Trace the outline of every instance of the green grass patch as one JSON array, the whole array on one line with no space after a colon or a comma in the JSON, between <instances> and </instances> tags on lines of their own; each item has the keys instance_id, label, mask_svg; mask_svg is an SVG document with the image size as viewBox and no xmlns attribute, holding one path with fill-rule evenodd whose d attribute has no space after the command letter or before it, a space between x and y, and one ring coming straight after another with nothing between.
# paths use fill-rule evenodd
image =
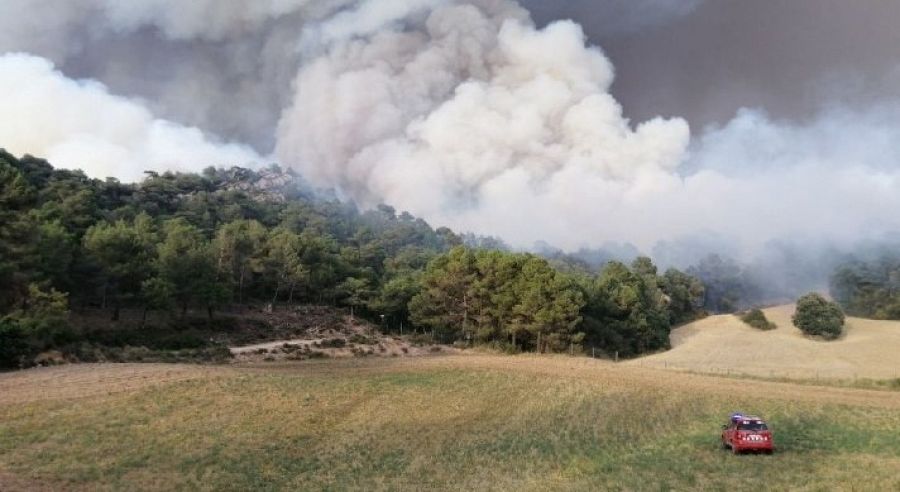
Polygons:
<instances>
[{"instance_id":1,"label":"green grass patch","mask_svg":"<svg viewBox=\"0 0 900 492\"><path fill-rule=\"evenodd\" d=\"M742 395L737 382L735 396L705 396L652 387L628 387L610 382L477 369L418 369L411 367L390 373L302 371L211 377L98 398L0 407L0 468L19 474L97 490L385 490L410 489L539 490L682 490L686 489L733 490L849 489L860 484L879 490L900 488L900 414L888 410L761 399ZM775 430L778 450L774 456L733 456L719 448L719 429L729 412L738 409L765 416Z\"/></svg>"}]
</instances>

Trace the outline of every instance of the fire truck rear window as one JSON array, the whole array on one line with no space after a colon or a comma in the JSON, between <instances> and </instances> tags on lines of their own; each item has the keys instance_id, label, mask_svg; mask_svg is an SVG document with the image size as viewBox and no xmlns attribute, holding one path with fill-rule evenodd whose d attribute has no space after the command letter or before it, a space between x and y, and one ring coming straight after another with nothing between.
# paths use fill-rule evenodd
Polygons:
<instances>
[{"instance_id":1,"label":"fire truck rear window","mask_svg":"<svg viewBox=\"0 0 900 492\"><path fill-rule=\"evenodd\" d=\"M767 430L767 426L764 422L758 421L744 421L738 424L738 430L742 430L757 431Z\"/></svg>"}]
</instances>

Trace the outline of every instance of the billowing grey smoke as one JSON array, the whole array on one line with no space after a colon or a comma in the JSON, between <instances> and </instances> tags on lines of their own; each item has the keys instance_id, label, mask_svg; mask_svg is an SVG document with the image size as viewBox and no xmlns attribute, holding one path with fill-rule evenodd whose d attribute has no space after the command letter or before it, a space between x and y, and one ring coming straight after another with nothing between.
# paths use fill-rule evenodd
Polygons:
<instances>
[{"instance_id":1,"label":"billowing grey smoke","mask_svg":"<svg viewBox=\"0 0 900 492\"><path fill-rule=\"evenodd\" d=\"M313 182L334 186L365 206L384 201L441 223L482 233L494 233L521 247L543 239L566 248L610 238L610 225L595 220L672 182L689 140L688 124L681 120L654 120L631 128L608 91L613 79L613 67L598 49L586 47L579 25L561 21L539 31L515 8L494 9L466 4L436 8L417 24L333 43L326 54L308 62L298 75L293 106L283 114L276 152L281 161L297 167Z\"/></svg>"},{"instance_id":2,"label":"billowing grey smoke","mask_svg":"<svg viewBox=\"0 0 900 492\"><path fill-rule=\"evenodd\" d=\"M330 188L366 207L383 201L442 225L501 237L516 246L529 247L540 240L569 250L619 240L668 255L671 263L710 244L745 258L765 249L773 239L841 243L900 230L900 169L900 109L894 105L849 109L830 107L806 122L775 122L759 110L744 110L726 125L696 132L692 141L687 123L679 118L629 122L610 92L615 70L600 48L589 46L578 24L566 20L537 29L527 11L511 0L272 0L264 2L147 0L131 2L104 0L7 1L0 3L0 51L24 51L53 60L68 79L35 56L4 55L0 79L10 83L27 78L45 82L28 88L32 100L5 90L0 96L3 106L18 101L15 123L0 121L0 144L16 152L40 153L65 166L85 166L92 173L132 178L148 167L184 166L193 167L274 158L301 171L314 184ZM58 123L55 115L77 113L79 105L99 108L85 121L61 118L66 124L54 133L33 130ZM108 86L73 81L72 77L96 77ZM254 148L219 143L215 135L249 144Z\"/></svg>"}]
</instances>

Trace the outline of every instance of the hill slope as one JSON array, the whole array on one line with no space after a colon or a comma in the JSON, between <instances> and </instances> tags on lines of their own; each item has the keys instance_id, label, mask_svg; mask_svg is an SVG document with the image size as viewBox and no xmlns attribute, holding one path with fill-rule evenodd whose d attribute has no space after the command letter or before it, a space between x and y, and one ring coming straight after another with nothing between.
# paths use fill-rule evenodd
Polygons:
<instances>
[{"instance_id":1,"label":"hill slope","mask_svg":"<svg viewBox=\"0 0 900 492\"><path fill-rule=\"evenodd\" d=\"M764 309L767 318L778 325L776 330L762 331L749 327L734 315L712 316L676 329L671 334L672 350L632 361L627 364L716 373L728 372L766 377L854 379L859 378L886 379L900 377L900 322L847 318L845 333L839 340L827 342L807 338L792 324L793 304Z\"/></svg>"}]
</instances>

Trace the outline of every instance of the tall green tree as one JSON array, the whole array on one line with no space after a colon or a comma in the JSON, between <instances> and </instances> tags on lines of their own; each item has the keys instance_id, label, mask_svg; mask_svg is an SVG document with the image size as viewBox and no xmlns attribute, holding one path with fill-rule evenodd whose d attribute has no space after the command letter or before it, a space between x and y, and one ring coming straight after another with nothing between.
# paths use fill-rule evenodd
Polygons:
<instances>
[{"instance_id":1,"label":"tall green tree","mask_svg":"<svg viewBox=\"0 0 900 492\"><path fill-rule=\"evenodd\" d=\"M829 301L817 293L811 293L802 297L797 301L796 310L792 318L793 324L807 335L819 336L830 340L838 338L843 332L845 318L844 314L837 303Z\"/></svg>"},{"instance_id":2,"label":"tall green tree","mask_svg":"<svg viewBox=\"0 0 900 492\"><path fill-rule=\"evenodd\" d=\"M287 290L289 303L293 302L294 294L296 287L306 281L309 275L309 270L303 263L301 257L302 244L300 236L284 228L279 228L274 230L267 240L267 255L265 261L265 268L268 277L272 279L270 283L274 283L272 304L276 304L280 291Z\"/></svg>"},{"instance_id":3,"label":"tall green tree","mask_svg":"<svg viewBox=\"0 0 900 492\"><path fill-rule=\"evenodd\" d=\"M104 278L103 293L103 306L106 307L108 299L113 304L113 320L118 320L121 304L135 298L140 293L142 283L152 275L152 263L155 258L155 250L156 237L150 217L142 214L131 224L121 220L114 223L100 223L88 229L84 238L84 249L91 258L99 264Z\"/></svg>"},{"instance_id":4,"label":"tall green tree","mask_svg":"<svg viewBox=\"0 0 900 492\"><path fill-rule=\"evenodd\" d=\"M267 237L267 230L262 224L255 220L235 220L221 226L216 232L215 247L217 254L217 269L230 278L237 289L237 300L240 306L244 304L244 296L245 284L251 275L262 271L265 257L264 248Z\"/></svg>"},{"instance_id":5,"label":"tall green tree","mask_svg":"<svg viewBox=\"0 0 900 492\"><path fill-rule=\"evenodd\" d=\"M576 331L581 320L580 311L584 304L582 295L568 278L553 270L545 260L531 256L523 263L520 284L520 302L512 309L516 314L516 323L532 335L536 351L540 352L565 350L567 346L582 343L585 333Z\"/></svg>"},{"instance_id":6,"label":"tall green tree","mask_svg":"<svg viewBox=\"0 0 900 492\"><path fill-rule=\"evenodd\" d=\"M455 247L450 252L434 259L428 266L422 278L422 291L411 299L409 306L411 320L417 325L432 328L443 338L451 339L474 335L470 319L473 296L472 287L477 276L476 259L473 252L463 247Z\"/></svg>"},{"instance_id":7,"label":"tall green tree","mask_svg":"<svg viewBox=\"0 0 900 492\"><path fill-rule=\"evenodd\" d=\"M157 265L159 278L174 288L173 295L184 316L192 303L197 303L206 307L211 318L214 308L225 299L225 291L217 276L215 257L212 246L197 228L180 218L167 221L163 226L163 239L158 249L158 258Z\"/></svg>"},{"instance_id":8,"label":"tall green tree","mask_svg":"<svg viewBox=\"0 0 900 492\"><path fill-rule=\"evenodd\" d=\"M669 268L659 281L660 289L665 295L671 325L678 324L693 320L698 316L704 303L705 287L699 279L673 268Z\"/></svg>"}]
</instances>

